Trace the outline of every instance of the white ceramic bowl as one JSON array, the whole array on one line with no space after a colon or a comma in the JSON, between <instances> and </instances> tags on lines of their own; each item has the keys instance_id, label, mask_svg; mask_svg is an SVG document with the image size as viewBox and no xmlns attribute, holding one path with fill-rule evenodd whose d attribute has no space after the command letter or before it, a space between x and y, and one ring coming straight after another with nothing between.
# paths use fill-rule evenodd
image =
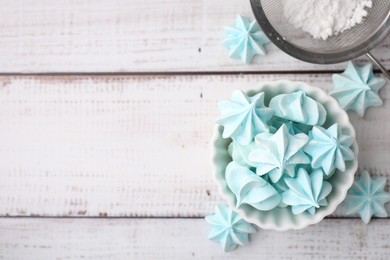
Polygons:
<instances>
[{"instance_id":1,"label":"white ceramic bowl","mask_svg":"<svg viewBox=\"0 0 390 260\"><path fill-rule=\"evenodd\" d=\"M242 205L236 209L236 197L228 187L225 180L225 170L227 165L232 160L227 151L228 146L231 142L231 138L225 139L222 138L222 132L223 128L216 126L214 137L212 144L212 159L214 167L214 176L222 196L227 202L231 208L237 212L248 222L255 224L264 229L271 229L281 231L292 229L301 229L309 225L315 224L321 221L324 217L333 213L338 205L345 199L348 189L352 186L354 179L354 175L358 166L357 157L358 151L358 147L356 142L351 146L356 155L355 160L346 162L346 169L343 173L337 170L329 180L333 187L332 191L328 197L328 206L319 208L313 216L306 212L299 215L294 215L291 211L291 207L283 208L276 208L270 211L260 211L249 205ZM247 94L252 95L261 92L265 92L265 104L267 105L273 96L284 93L291 93L302 89L307 95L321 103L327 111L327 118L324 127L328 127L337 122L344 133L349 135L355 137L355 131L349 120L348 116L345 111L341 108L335 99L328 95L322 90L302 82L294 82L283 80L282 81L264 82L255 90L248 91Z\"/></svg>"}]
</instances>

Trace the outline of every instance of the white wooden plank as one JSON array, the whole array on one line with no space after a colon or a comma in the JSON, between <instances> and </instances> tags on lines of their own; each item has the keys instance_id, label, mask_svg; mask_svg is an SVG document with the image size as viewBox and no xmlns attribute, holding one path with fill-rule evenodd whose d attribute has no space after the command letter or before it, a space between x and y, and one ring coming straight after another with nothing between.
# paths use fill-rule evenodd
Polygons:
<instances>
[{"instance_id":1,"label":"white wooden plank","mask_svg":"<svg viewBox=\"0 0 390 260\"><path fill-rule=\"evenodd\" d=\"M203 216L211 212L220 198L212 178L210 159L210 141L218 112L216 107L217 101L229 98L233 90L239 88L244 90L255 88L258 83L265 80L286 79L305 81L328 91L331 86L331 74L315 75L258 75L236 76L184 76L116 77L104 76L82 77L0 77L0 193L0 215L89 216ZM383 107L369 110L366 118L360 119L352 114L351 119L356 128L360 150L360 167L370 170L374 175L390 177L389 165L390 143L390 91L386 86L381 93L385 103Z\"/></svg>"},{"instance_id":2,"label":"white wooden plank","mask_svg":"<svg viewBox=\"0 0 390 260\"><path fill-rule=\"evenodd\" d=\"M316 66L298 61L281 52L274 46L268 45L269 56L256 59L254 65L244 65L239 61L229 59L226 51L221 45L224 35L223 27L233 25L238 14L253 18L249 1L221 0L206 1L202 0L113 0L109 1L99 0L82 0L78 1L68 0L55 1L39 0L2 0L0 14L0 72L133 72L202 71L242 71L327 70L343 69L345 65ZM373 52L390 68L390 37Z\"/></svg>"},{"instance_id":3,"label":"white wooden plank","mask_svg":"<svg viewBox=\"0 0 390 260\"><path fill-rule=\"evenodd\" d=\"M365 225L359 220L325 220L319 224L302 230L281 232L261 230L257 233L251 236L252 242L248 246L229 253L224 253L218 244L207 240L209 225L202 219L118 219L112 220L96 219L0 219L0 259L43 259L181 259L309 259L387 259L390 254L390 220L373 220L370 225Z\"/></svg>"}]
</instances>

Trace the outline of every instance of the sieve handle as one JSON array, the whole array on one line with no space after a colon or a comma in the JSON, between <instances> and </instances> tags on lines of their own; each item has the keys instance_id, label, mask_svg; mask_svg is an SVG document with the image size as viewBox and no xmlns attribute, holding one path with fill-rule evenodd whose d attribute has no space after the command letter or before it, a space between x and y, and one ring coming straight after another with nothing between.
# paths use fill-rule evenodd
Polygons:
<instances>
[{"instance_id":1,"label":"sieve handle","mask_svg":"<svg viewBox=\"0 0 390 260\"><path fill-rule=\"evenodd\" d=\"M377 65L384 75L390 80L390 74L382 64L369 52L367 52L366 55L373 63Z\"/></svg>"}]
</instances>

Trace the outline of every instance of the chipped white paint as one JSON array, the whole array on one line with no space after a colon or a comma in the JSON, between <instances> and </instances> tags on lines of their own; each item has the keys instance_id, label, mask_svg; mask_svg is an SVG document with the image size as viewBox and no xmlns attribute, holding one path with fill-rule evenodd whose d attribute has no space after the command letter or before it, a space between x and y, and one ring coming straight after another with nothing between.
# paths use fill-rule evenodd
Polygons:
<instances>
[{"instance_id":1,"label":"chipped white paint","mask_svg":"<svg viewBox=\"0 0 390 260\"><path fill-rule=\"evenodd\" d=\"M274 71L327 70L344 69L344 64L325 66L308 64L294 59L283 53L271 44L267 46L269 56L256 58L253 65L245 65L238 61L229 59L227 53L221 43L225 36L223 26L233 26L237 15L241 14L253 18L249 0L241 1L211 0L109 0L64 0L58 1L36 0L2 0L0 11L0 72L131 72L180 71ZM389 49L390 37L373 52L386 66L390 67L390 54Z\"/></svg>"},{"instance_id":2,"label":"chipped white paint","mask_svg":"<svg viewBox=\"0 0 390 260\"><path fill-rule=\"evenodd\" d=\"M144 76L114 77L104 76L80 77L0 77L0 159L0 215L81 216L203 216L211 212L220 198L212 178L210 163L210 142L217 113L216 104L218 100L229 98L233 89L240 88L244 90L256 87L257 82L284 78L304 81L327 90L331 87L330 74L316 75L263 75L241 76ZM386 106L369 110L364 120L352 114L351 119L356 129L361 152L359 156L360 167L367 169L375 175L390 176L388 158L390 152L389 123L390 108L388 87L381 92Z\"/></svg>"},{"instance_id":3,"label":"chipped white paint","mask_svg":"<svg viewBox=\"0 0 390 260\"><path fill-rule=\"evenodd\" d=\"M255 88L258 81L281 79L302 80L328 91L331 85L330 74L303 74L228 76L66 76L66 73L89 72L142 72L299 71L308 70L321 72L344 69L344 64L325 66L307 64L291 58L272 45L267 46L270 55L256 59L251 66L229 59L221 43L224 37L223 26L233 25L237 13L253 18L248 1L198 0L110 0L64 0L58 1L36 0L2 0L0 12L0 73L16 72L64 72L64 76L0 77L0 216L29 216L25 218L0 218L0 259L188 259L192 258L209 259L265 258L270 259L304 258L386 259L390 255L389 234L390 219L378 220L367 226L359 220L328 219L315 226L299 231L278 232L260 231L249 247L224 255L218 245L206 240L208 227L202 219L144 219L149 216L174 217L195 217L210 214L216 203L221 201L212 178L209 156L211 137L217 112L216 101L228 98L234 88L245 89ZM374 175L390 177L389 163L390 145L390 92L387 86L382 92L385 107L370 110L363 120L352 114L351 119L357 131L360 153L360 167L367 169ZM390 69L389 36L373 53ZM70 217L128 216L142 219L67 219L35 218L31 216ZM335 215L343 217L343 210L338 210Z\"/></svg>"},{"instance_id":4,"label":"chipped white paint","mask_svg":"<svg viewBox=\"0 0 390 260\"><path fill-rule=\"evenodd\" d=\"M12 260L35 259L113 259L117 260L126 259L170 259L174 260L191 259L323 259L387 259L390 254L390 220L375 220L369 225L365 225L359 220L326 220L315 226L298 231L277 232L261 230L252 236L252 242L246 248L240 248L230 253L224 253L218 244L207 240L207 234L209 227L203 219L115 219L111 220L103 219L0 219L0 259Z\"/></svg>"}]
</instances>

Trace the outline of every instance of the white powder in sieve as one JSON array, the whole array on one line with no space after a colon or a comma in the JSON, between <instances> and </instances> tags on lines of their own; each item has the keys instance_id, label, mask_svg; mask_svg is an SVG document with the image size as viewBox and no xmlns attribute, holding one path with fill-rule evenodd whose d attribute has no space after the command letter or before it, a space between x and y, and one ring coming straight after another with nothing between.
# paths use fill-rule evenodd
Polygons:
<instances>
[{"instance_id":1,"label":"white powder in sieve","mask_svg":"<svg viewBox=\"0 0 390 260\"><path fill-rule=\"evenodd\" d=\"M311 34L315 38L321 38L325 40L330 36L336 35L362 22L363 18L367 16L367 12L364 8L372 8L372 0L282 0L284 14L287 19L294 27L299 28Z\"/></svg>"}]
</instances>

